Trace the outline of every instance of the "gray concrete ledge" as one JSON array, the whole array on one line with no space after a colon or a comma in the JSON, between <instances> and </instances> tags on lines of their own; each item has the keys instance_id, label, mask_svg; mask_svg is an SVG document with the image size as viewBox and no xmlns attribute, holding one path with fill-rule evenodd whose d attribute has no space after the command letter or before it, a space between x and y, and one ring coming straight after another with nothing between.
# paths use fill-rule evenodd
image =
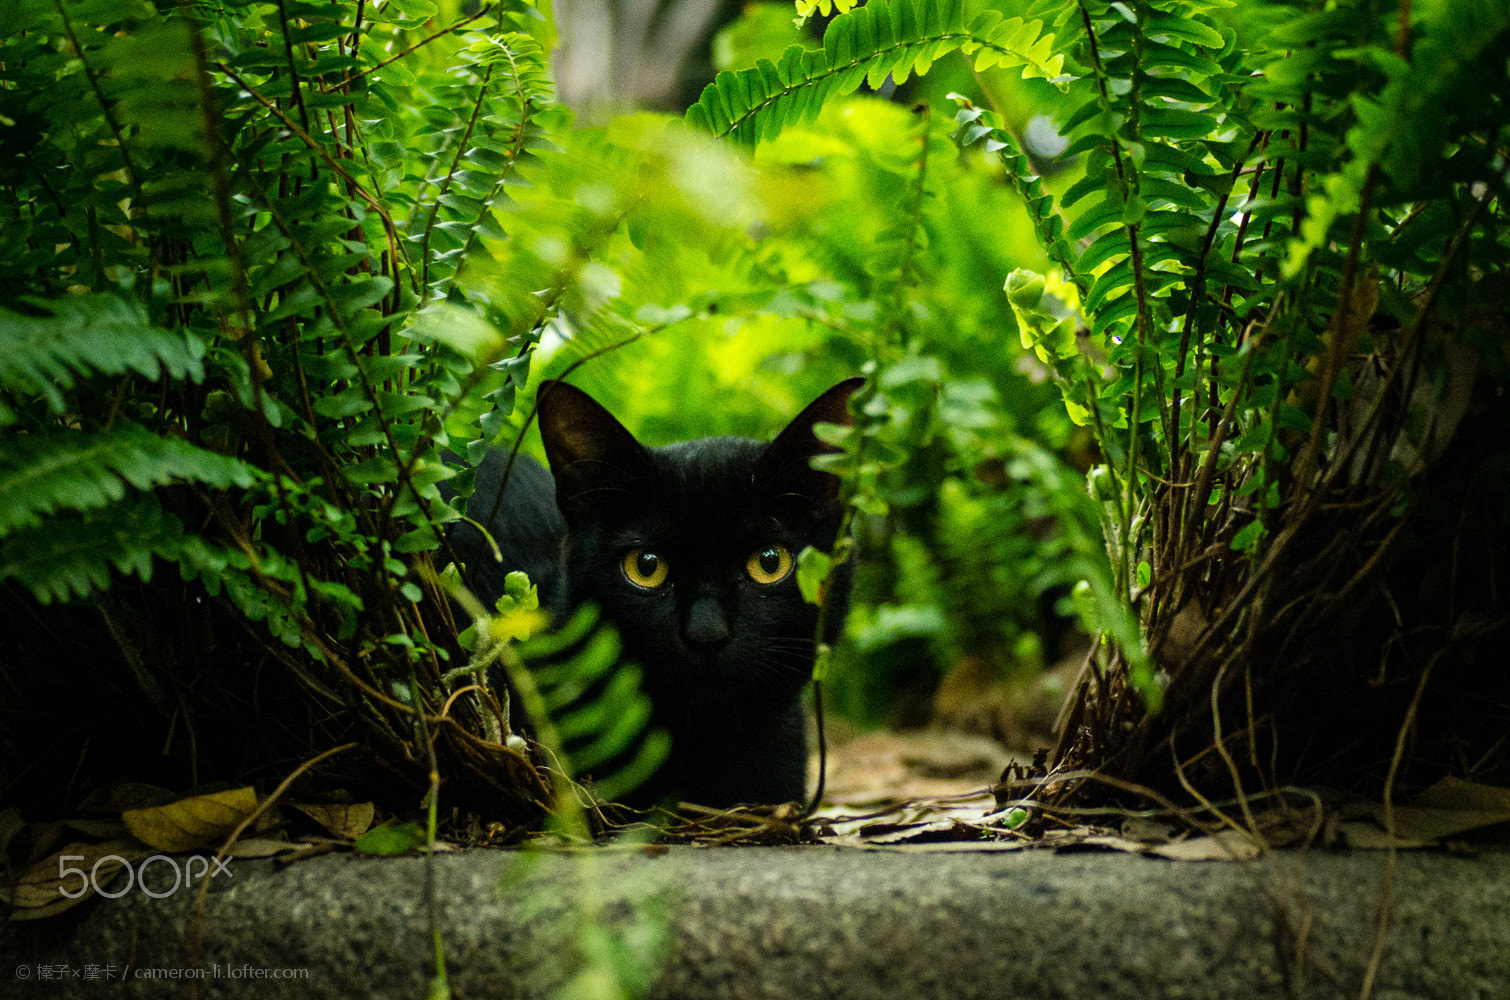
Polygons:
<instances>
[{"instance_id":1,"label":"gray concrete ledge","mask_svg":"<svg viewBox=\"0 0 1510 1000\"><path fill-rule=\"evenodd\" d=\"M646 973L657 998L1140 998L1264 998L1356 996L1372 950L1387 861L1382 853L1272 855L1251 863L1178 863L1119 854L888 853L812 848L673 849L659 857L633 853L533 856L483 851L437 857L435 869L447 966L456 998L547 997L574 974L578 942L597 940L619 949L614 963L633 975L633 955L658 954ZM340 855L277 868L269 862L232 861L233 879L215 878L204 914L199 997L424 997L433 962L423 903L423 859L376 859ZM1388 944L1372 995L1378 999L1504 1000L1510 997L1510 853L1463 857L1407 852L1397 858ZM51 920L0 925L0 997L189 996L187 983L136 978L143 969L185 969L194 894L182 891L158 901L135 889L117 900L96 900ZM115 979L40 979L42 965L114 968ZM307 979L261 979L257 970L307 970Z\"/></svg>"}]
</instances>

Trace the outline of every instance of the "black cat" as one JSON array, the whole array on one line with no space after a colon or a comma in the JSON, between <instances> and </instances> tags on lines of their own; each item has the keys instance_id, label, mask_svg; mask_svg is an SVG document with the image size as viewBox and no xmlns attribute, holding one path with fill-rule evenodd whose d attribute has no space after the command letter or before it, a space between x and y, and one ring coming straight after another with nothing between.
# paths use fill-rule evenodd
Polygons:
<instances>
[{"instance_id":1,"label":"black cat","mask_svg":"<svg viewBox=\"0 0 1510 1000\"><path fill-rule=\"evenodd\" d=\"M489 608L501 593L508 570L526 570L558 622L573 607L590 600L617 627L626 658L642 665L643 687L653 703L652 725L665 729L673 739L670 755L655 779L633 797L641 804L672 795L713 807L803 799L807 750L801 693L812 671L817 608L802 599L795 576L797 554L809 544L825 551L833 545L842 516L837 476L812 469L810 459L831 449L812 433L815 422L848 424L847 400L863 380L854 377L815 399L770 443L739 437L703 438L659 448L644 447L593 398L565 382L546 381L538 393L540 428L551 471L524 457L516 460L501 498L508 452L491 450L480 465L467 515L488 526L504 557L500 563L475 528L462 523L449 536L478 597ZM826 626L831 641L841 627L849 590L846 577L829 588Z\"/></svg>"}]
</instances>

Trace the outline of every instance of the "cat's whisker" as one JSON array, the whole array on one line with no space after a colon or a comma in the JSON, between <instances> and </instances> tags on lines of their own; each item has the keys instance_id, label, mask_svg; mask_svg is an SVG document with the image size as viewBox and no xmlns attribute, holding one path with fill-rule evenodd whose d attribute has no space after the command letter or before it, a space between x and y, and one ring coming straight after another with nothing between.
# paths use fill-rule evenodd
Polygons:
<instances>
[{"instance_id":1,"label":"cat's whisker","mask_svg":"<svg viewBox=\"0 0 1510 1000\"><path fill-rule=\"evenodd\" d=\"M584 498L593 497L598 497L605 494L622 494L631 495L632 492L620 486L607 485L578 491L573 494L574 499L580 500Z\"/></svg>"}]
</instances>

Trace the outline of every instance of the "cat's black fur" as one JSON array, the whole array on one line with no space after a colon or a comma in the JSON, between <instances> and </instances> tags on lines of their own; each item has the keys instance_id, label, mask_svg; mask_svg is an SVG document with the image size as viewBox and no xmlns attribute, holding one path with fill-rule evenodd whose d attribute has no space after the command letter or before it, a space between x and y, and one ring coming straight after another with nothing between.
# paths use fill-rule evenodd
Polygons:
<instances>
[{"instance_id":1,"label":"cat's black fur","mask_svg":"<svg viewBox=\"0 0 1510 1000\"><path fill-rule=\"evenodd\" d=\"M524 569L557 619L582 602L594 602L618 629L626 658L639 663L653 707L652 724L669 732L673 748L659 775L634 797L644 803L669 794L710 806L800 800L804 795L807 749L801 693L811 673L818 610L800 596L794 566L780 582L759 584L747 569L752 555L780 545L794 561L804 546L832 547L841 519L837 478L811 468L809 459L828 450L811 432L814 422L848 423L847 399L861 381L851 378L818 397L771 443L736 437L703 438L659 448L644 447L592 397L562 382L546 382L538 395L541 434L552 471L525 457L515 461L501 503L498 496L509 454L495 448L481 463L467 514L488 526L504 557L497 562L476 529L464 524L451 532L451 544L468 567L474 592L488 607L499 597L508 570ZM630 582L624 563L633 549L652 550L669 569L663 584L649 589ZM847 579L830 588L827 628L836 636L847 602Z\"/></svg>"}]
</instances>

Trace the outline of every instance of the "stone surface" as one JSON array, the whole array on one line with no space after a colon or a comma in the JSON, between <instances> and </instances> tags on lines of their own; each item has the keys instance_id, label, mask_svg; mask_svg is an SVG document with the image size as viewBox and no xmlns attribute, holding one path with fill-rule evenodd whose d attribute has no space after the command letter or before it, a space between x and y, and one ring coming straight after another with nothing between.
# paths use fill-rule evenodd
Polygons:
<instances>
[{"instance_id":1,"label":"stone surface","mask_svg":"<svg viewBox=\"0 0 1510 1000\"><path fill-rule=\"evenodd\" d=\"M808 847L520 854L482 851L436 857L433 871L446 964L455 997L545 997L569 981L578 997L607 997L611 983L645 986L657 998L1198 998L1357 996L1372 952L1389 861L1383 853L1273 854L1251 863L1182 863L1107 853L896 853ZM115 900L98 899L46 921L0 925L0 997L190 996L188 982L138 978L147 970L200 968L199 997L423 997L435 965L424 905L425 860L331 855L280 868L266 861L232 861L233 878L218 877L205 901L200 954L190 960L195 893L182 890L158 901L136 889ZM1510 853L1465 857L1402 852L1395 861L1387 944L1372 995L1379 1000L1510 998ZM263 978L290 969L300 978Z\"/></svg>"}]
</instances>

